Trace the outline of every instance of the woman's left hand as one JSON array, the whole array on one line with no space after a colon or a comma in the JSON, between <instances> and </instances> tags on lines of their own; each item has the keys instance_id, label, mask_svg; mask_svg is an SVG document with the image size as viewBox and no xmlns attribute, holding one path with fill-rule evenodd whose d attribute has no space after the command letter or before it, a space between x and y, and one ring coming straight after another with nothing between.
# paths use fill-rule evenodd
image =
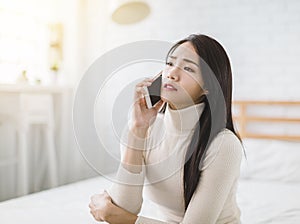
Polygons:
<instances>
[{"instance_id":1,"label":"woman's left hand","mask_svg":"<svg viewBox=\"0 0 300 224\"><path fill-rule=\"evenodd\" d=\"M103 193L97 194L92 196L90 204L89 203L90 212L97 221L107 221L112 212L114 206L112 202L111 198L105 190Z\"/></svg>"},{"instance_id":2,"label":"woman's left hand","mask_svg":"<svg viewBox=\"0 0 300 224\"><path fill-rule=\"evenodd\" d=\"M105 191L102 193L94 195L91 197L91 201L89 205L90 209L90 212L97 221L104 221L113 224L128 224L134 224L137 218L137 216L119 207L113 203L111 198L108 193Z\"/></svg>"}]
</instances>

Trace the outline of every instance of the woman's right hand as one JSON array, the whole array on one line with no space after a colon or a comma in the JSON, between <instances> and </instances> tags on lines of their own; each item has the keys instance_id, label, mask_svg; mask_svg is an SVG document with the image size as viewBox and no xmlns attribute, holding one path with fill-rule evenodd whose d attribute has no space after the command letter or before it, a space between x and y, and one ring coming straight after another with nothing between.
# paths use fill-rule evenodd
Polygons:
<instances>
[{"instance_id":1,"label":"woman's right hand","mask_svg":"<svg viewBox=\"0 0 300 224\"><path fill-rule=\"evenodd\" d=\"M146 92L144 88L151 85L153 81L153 79L148 78L137 84L135 88L134 99L133 118L132 116L133 123L132 128L136 131L144 133L146 132L155 119L159 110L163 103L163 101L161 100L155 104L152 108L148 109L145 98Z\"/></svg>"},{"instance_id":2,"label":"woman's right hand","mask_svg":"<svg viewBox=\"0 0 300 224\"><path fill-rule=\"evenodd\" d=\"M152 123L155 119L159 110L163 103L162 99L152 108L148 109L145 98L146 92L144 87L151 85L153 79L146 79L139 83L135 86L134 95L134 101L132 117L132 123L126 140L127 146L123 156L122 162L124 167L131 172L135 173L139 173L143 170L141 166L143 163L143 151L145 148L145 137L146 139L148 129Z\"/></svg>"}]
</instances>

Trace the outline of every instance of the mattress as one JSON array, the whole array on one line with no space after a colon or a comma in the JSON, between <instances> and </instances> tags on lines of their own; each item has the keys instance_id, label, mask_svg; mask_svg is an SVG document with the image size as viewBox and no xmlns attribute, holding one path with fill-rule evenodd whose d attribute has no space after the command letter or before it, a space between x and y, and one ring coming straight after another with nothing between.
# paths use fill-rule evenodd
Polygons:
<instances>
[{"instance_id":1,"label":"mattress","mask_svg":"<svg viewBox=\"0 0 300 224\"><path fill-rule=\"evenodd\" d=\"M287 141L259 139L245 139L243 142L246 155L242 162L241 171L237 195L237 199L241 209L242 214L241 218L244 224L280 224L300 224L300 142L296 141Z\"/></svg>"},{"instance_id":2,"label":"mattress","mask_svg":"<svg viewBox=\"0 0 300 224\"><path fill-rule=\"evenodd\" d=\"M300 142L287 142L263 140L248 140L244 142L247 157L247 161L243 160L237 195L237 201L241 211L241 216L242 224L300 224ZM37 224L41 223L46 224L63 224L70 223L75 224L90 223L88 224L97 223L90 214L88 206L90 200L90 196L99 192L103 189L107 189L112 183L104 177L98 177L82 181L22 197L6 201L0 203L0 224L15 224L24 223ZM141 214L152 217L155 212L147 206L142 208Z\"/></svg>"},{"instance_id":3,"label":"mattress","mask_svg":"<svg viewBox=\"0 0 300 224\"><path fill-rule=\"evenodd\" d=\"M300 224L300 183L285 183L274 181L265 181L245 180L241 180L238 187L237 198L238 203L241 210L241 216L242 224Z\"/></svg>"},{"instance_id":4,"label":"mattress","mask_svg":"<svg viewBox=\"0 0 300 224\"><path fill-rule=\"evenodd\" d=\"M99 177L87 180L86 180L56 188L17 198L0 203L0 224L18 224L22 223L29 224L37 224L41 223L46 224L65 224L69 223L76 224L76 223L85 224L100 223L95 221L89 212L89 208L88 205L90 201L90 197L103 189L107 189L111 183L103 177Z\"/></svg>"},{"instance_id":5,"label":"mattress","mask_svg":"<svg viewBox=\"0 0 300 224\"><path fill-rule=\"evenodd\" d=\"M101 191L101 189L106 189L110 186L111 182L103 177L95 178L52 189L15 199L10 200L0 203L0 224L39 223L50 224L70 223L74 224L91 223L97 223L90 214L88 206L91 195ZM273 182L246 180L240 180L238 188L237 198L241 211L242 224L300 224L300 184L290 184L273 181ZM147 215L147 210L142 212Z\"/></svg>"}]
</instances>

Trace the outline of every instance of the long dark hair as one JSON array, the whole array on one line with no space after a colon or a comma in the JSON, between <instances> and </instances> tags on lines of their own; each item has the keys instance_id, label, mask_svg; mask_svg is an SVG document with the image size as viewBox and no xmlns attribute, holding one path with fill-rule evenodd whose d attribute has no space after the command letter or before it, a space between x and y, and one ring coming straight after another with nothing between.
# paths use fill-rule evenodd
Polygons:
<instances>
[{"instance_id":1,"label":"long dark hair","mask_svg":"<svg viewBox=\"0 0 300 224\"><path fill-rule=\"evenodd\" d=\"M185 209L186 209L200 180L201 174L201 168L207 148L217 134L225 128L230 130L241 140L234 128L233 124L231 108L232 102L232 73L229 59L223 47L214 39L205 35L197 34L193 34L181 40L174 44L167 54L167 58L177 47L187 41L191 43L197 53L200 57L200 67L202 76L204 83L204 89L208 91L207 95L202 96L202 101L205 105L204 109L195 128L192 138L185 156L184 175L184 191ZM166 103L161 111L164 112L166 105Z\"/></svg>"}]
</instances>

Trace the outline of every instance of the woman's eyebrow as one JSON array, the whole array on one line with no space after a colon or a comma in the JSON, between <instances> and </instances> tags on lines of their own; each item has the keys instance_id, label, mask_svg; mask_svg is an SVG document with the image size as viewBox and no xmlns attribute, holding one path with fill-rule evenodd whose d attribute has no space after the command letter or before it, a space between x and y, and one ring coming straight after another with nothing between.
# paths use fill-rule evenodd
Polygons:
<instances>
[{"instance_id":1,"label":"woman's eyebrow","mask_svg":"<svg viewBox=\"0 0 300 224\"><path fill-rule=\"evenodd\" d=\"M197 66L198 67L200 66L195 62L189 59L183 58L184 61L191 63Z\"/></svg>"},{"instance_id":2,"label":"woman's eyebrow","mask_svg":"<svg viewBox=\"0 0 300 224\"><path fill-rule=\"evenodd\" d=\"M191 63L197 66L198 67L200 67L197 63L189 59L185 58L182 59L185 61ZM170 55L167 57L173 58L171 59L175 59L178 57Z\"/></svg>"}]
</instances>

